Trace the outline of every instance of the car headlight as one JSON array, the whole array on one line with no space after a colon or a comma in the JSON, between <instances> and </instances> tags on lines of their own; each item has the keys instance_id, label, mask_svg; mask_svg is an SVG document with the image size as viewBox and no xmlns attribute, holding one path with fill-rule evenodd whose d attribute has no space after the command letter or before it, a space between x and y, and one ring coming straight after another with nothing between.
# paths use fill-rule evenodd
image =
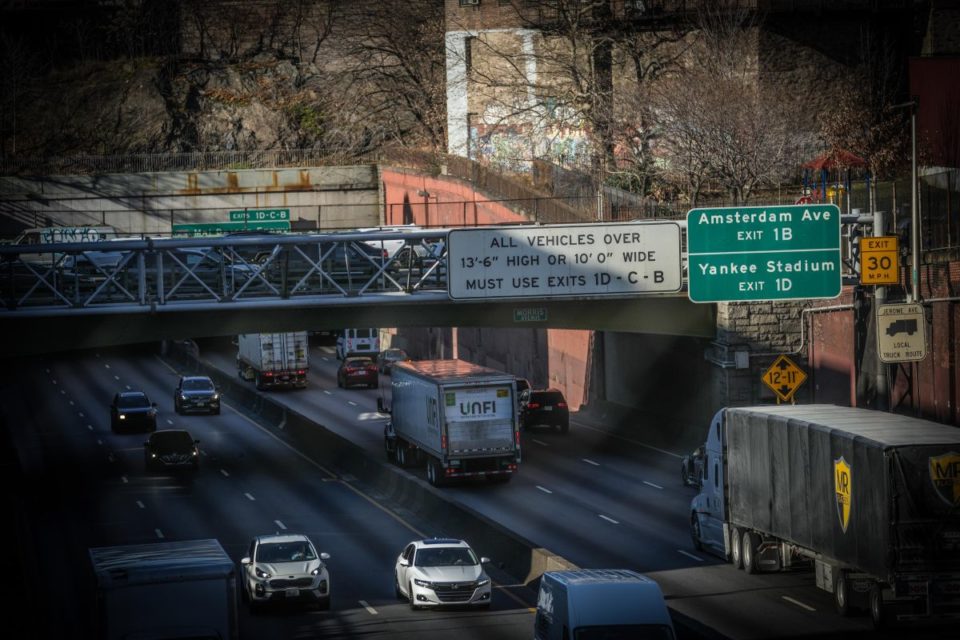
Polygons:
<instances>
[{"instance_id":1,"label":"car headlight","mask_svg":"<svg viewBox=\"0 0 960 640\"><path fill-rule=\"evenodd\" d=\"M255 573L256 577L263 579L267 579L271 577L271 574L265 572L258 567L255 567Z\"/></svg>"},{"instance_id":2,"label":"car headlight","mask_svg":"<svg viewBox=\"0 0 960 640\"><path fill-rule=\"evenodd\" d=\"M188 398L186 394L181 394L180 397L181 400L187 400Z\"/></svg>"},{"instance_id":3,"label":"car headlight","mask_svg":"<svg viewBox=\"0 0 960 640\"><path fill-rule=\"evenodd\" d=\"M478 581L477 580L476 587L482 587L487 585L491 582L490 581L489 579L482 579Z\"/></svg>"},{"instance_id":4,"label":"car headlight","mask_svg":"<svg viewBox=\"0 0 960 640\"><path fill-rule=\"evenodd\" d=\"M418 579L414 579L414 584L421 587L432 588L432 582L425 580Z\"/></svg>"},{"instance_id":5,"label":"car headlight","mask_svg":"<svg viewBox=\"0 0 960 640\"><path fill-rule=\"evenodd\" d=\"M155 453L151 453L150 456L153 460L154 459L157 457L157 454Z\"/></svg>"},{"instance_id":6,"label":"car headlight","mask_svg":"<svg viewBox=\"0 0 960 640\"><path fill-rule=\"evenodd\" d=\"M123 414L121 414L117 417L119 417L119 420L125 420L126 418L127 417Z\"/></svg>"},{"instance_id":7,"label":"car headlight","mask_svg":"<svg viewBox=\"0 0 960 640\"><path fill-rule=\"evenodd\" d=\"M212 397L212 400L219 400L220 398L219 394L218 393L214 393Z\"/></svg>"},{"instance_id":8,"label":"car headlight","mask_svg":"<svg viewBox=\"0 0 960 640\"><path fill-rule=\"evenodd\" d=\"M315 576L319 575L322 571L324 567L320 566L311 571L310 575Z\"/></svg>"}]
</instances>

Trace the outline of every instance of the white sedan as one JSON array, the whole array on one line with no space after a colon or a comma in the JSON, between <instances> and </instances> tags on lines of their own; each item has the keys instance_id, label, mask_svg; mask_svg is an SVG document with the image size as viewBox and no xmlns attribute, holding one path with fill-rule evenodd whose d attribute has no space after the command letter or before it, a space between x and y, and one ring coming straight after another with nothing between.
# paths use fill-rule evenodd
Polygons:
<instances>
[{"instance_id":1,"label":"white sedan","mask_svg":"<svg viewBox=\"0 0 960 640\"><path fill-rule=\"evenodd\" d=\"M489 608L491 602L491 581L481 566L489 562L488 558L479 558L467 543L461 540L442 538L431 538L410 542L397 559L395 569L395 588L397 597L408 600L411 608L451 606L462 605Z\"/></svg>"}]
</instances>

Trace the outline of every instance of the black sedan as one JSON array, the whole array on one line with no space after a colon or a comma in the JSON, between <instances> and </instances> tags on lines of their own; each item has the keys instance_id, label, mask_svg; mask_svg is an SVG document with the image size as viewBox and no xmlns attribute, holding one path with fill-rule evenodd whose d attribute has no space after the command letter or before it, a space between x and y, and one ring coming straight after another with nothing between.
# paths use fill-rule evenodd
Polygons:
<instances>
[{"instance_id":1,"label":"black sedan","mask_svg":"<svg viewBox=\"0 0 960 640\"><path fill-rule=\"evenodd\" d=\"M181 376L174 394L174 406L176 413L180 414L192 411L198 411L218 415L220 411L220 395L218 390L211 379L206 376Z\"/></svg>"},{"instance_id":2,"label":"black sedan","mask_svg":"<svg viewBox=\"0 0 960 640\"><path fill-rule=\"evenodd\" d=\"M196 471L199 467L199 440L195 440L186 430L162 430L154 432L144 444L145 467L147 471L165 470L178 471Z\"/></svg>"},{"instance_id":3,"label":"black sedan","mask_svg":"<svg viewBox=\"0 0 960 640\"><path fill-rule=\"evenodd\" d=\"M151 402L147 395L141 391L127 391L115 394L110 409L111 430L118 433L122 431L155 431L157 423L157 404Z\"/></svg>"},{"instance_id":4,"label":"black sedan","mask_svg":"<svg viewBox=\"0 0 960 640\"><path fill-rule=\"evenodd\" d=\"M373 359L365 356L350 356L341 361L337 374L338 387L347 388L354 385L361 384L369 388L376 388L378 384L378 371L377 366Z\"/></svg>"}]
</instances>

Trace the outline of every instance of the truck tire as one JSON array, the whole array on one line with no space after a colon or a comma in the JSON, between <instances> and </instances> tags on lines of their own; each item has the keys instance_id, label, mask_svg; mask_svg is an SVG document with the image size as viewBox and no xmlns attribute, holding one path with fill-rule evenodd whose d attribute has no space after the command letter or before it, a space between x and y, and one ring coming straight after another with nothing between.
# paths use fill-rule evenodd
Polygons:
<instances>
[{"instance_id":1,"label":"truck tire","mask_svg":"<svg viewBox=\"0 0 960 640\"><path fill-rule=\"evenodd\" d=\"M701 539L701 529L698 517L697 517L696 513L691 513L691 537L694 548L699 551L704 549Z\"/></svg>"},{"instance_id":2,"label":"truck tire","mask_svg":"<svg viewBox=\"0 0 960 640\"><path fill-rule=\"evenodd\" d=\"M743 556L742 552L743 536L743 531L738 527L731 527L731 562L736 569L743 569Z\"/></svg>"},{"instance_id":3,"label":"truck tire","mask_svg":"<svg viewBox=\"0 0 960 640\"><path fill-rule=\"evenodd\" d=\"M262 381L261 376L259 372L258 371L255 375L255 385L257 390L264 390L265 388Z\"/></svg>"},{"instance_id":4,"label":"truck tire","mask_svg":"<svg viewBox=\"0 0 960 640\"><path fill-rule=\"evenodd\" d=\"M404 468L407 466L406 453L406 447L403 442L398 441L396 449L396 459L398 467Z\"/></svg>"},{"instance_id":5,"label":"truck tire","mask_svg":"<svg viewBox=\"0 0 960 640\"><path fill-rule=\"evenodd\" d=\"M849 601L849 583L846 571L838 571L833 585L834 591L834 600L836 611L840 616L847 617L851 615L853 610Z\"/></svg>"},{"instance_id":6,"label":"truck tire","mask_svg":"<svg viewBox=\"0 0 960 640\"><path fill-rule=\"evenodd\" d=\"M741 553L744 571L750 574L755 574L759 572L759 566L757 560L757 552L759 545L759 536L753 531L747 530L741 534Z\"/></svg>"},{"instance_id":7,"label":"truck tire","mask_svg":"<svg viewBox=\"0 0 960 640\"><path fill-rule=\"evenodd\" d=\"M889 626L889 616L883 599L881 585L875 584L871 589L869 596L870 610L871 619L874 629L881 630Z\"/></svg>"},{"instance_id":8,"label":"truck tire","mask_svg":"<svg viewBox=\"0 0 960 640\"><path fill-rule=\"evenodd\" d=\"M427 463L427 477L430 484L436 487L442 487L445 483L445 477L443 473L442 468L438 461L434 458L430 458Z\"/></svg>"}]
</instances>

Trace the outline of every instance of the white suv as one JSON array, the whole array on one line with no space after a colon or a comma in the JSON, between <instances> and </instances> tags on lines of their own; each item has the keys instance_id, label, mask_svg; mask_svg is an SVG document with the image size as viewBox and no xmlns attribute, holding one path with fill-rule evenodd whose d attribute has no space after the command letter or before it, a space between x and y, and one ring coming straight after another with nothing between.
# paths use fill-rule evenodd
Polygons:
<instances>
[{"instance_id":1,"label":"white suv","mask_svg":"<svg viewBox=\"0 0 960 640\"><path fill-rule=\"evenodd\" d=\"M251 541L247 555L241 559L243 586L243 594L252 611L261 603L283 601L305 601L317 604L320 609L330 609L330 579L325 563L330 557L327 553L318 553L307 536L299 534L276 534L256 537Z\"/></svg>"},{"instance_id":2,"label":"white suv","mask_svg":"<svg viewBox=\"0 0 960 640\"><path fill-rule=\"evenodd\" d=\"M442 538L432 538L414 541L408 544L397 559L395 569L395 589L398 598L407 599L411 608L465 605L489 608L491 601L491 582L481 565L489 563L489 558L478 558L469 545L462 540Z\"/></svg>"}]
</instances>

